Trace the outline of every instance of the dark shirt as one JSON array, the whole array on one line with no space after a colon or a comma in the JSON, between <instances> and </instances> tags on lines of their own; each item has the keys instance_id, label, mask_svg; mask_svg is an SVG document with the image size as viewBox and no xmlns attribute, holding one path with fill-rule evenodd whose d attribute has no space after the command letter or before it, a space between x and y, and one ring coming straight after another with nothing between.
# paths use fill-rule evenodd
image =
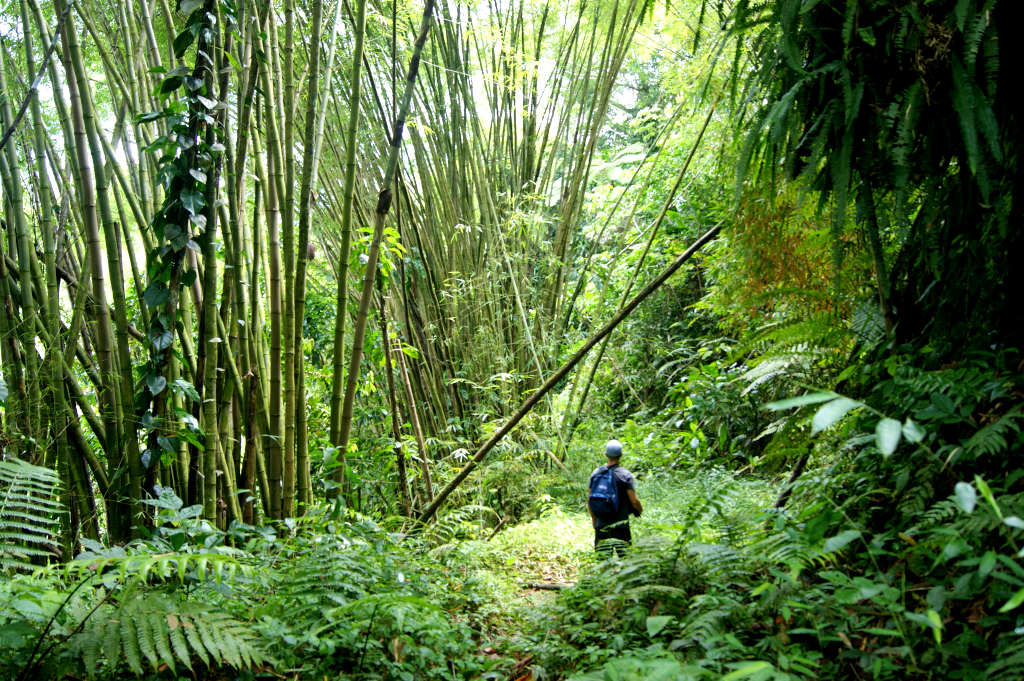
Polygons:
<instances>
[{"instance_id":1,"label":"dark shirt","mask_svg":"<svg viewBox=\"0 0 1024 681\"><path fill-rule=\"evenodd\" d=\"M614 474L616 479L619 505L618 513L612 517L597 517L595 521L595 530L612 524L624 521L628 522L629 516L635 512L628 496L628 490L635 490L635 480L633 474L618 464L612 466ZM594 470L590 477L588 489L592 488L595 476L608 469L609 465L602 465Z\"/></svg>"}]
</instances>

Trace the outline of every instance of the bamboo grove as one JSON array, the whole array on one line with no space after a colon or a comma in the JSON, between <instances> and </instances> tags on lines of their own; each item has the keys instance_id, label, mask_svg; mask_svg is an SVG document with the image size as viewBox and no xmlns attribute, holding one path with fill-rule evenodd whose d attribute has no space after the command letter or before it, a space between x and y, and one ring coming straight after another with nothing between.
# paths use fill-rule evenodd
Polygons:
<instances>
[{"instance_id":1,"label":"bamboo grove","mask_svg":"<svg viewBox=\"0 0 1024 681\"><path fill-rule=\"evenodd\" d=\"M0 110L3 130L3 231L0 278L5 449L57 468L64 483L68 550L77 536L125 541L145 522L146 500L166 486L218 524L295 516L320 493L358 505L367 492L348 462L368 434L391 441L391 473L373 481L374 493L408 516L431 508L439 481L433 463L457 442L472 442L553 372L555 359L573 342L574 311L591 263L579 234L585 188L627 50L651 5L643 0L577 4L516 2L479 7L447 2L420 7L360 1L102 0L17 0L1 15ZM586 401L587 373L573 378L572 405ZM558 426L561 443L574 425L563 414ZM625 200L617 221L635 221ZM549 398L541 417L557 420Z\"/></svg>"}]
</instances>

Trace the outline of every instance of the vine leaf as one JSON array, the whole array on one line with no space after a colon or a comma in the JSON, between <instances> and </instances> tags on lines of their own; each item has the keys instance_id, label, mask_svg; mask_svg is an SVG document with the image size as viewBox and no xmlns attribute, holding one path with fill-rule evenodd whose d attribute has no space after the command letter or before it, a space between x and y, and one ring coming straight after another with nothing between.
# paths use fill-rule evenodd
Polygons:
<instances>
[{"instance_id":1,"label":"vine leaf","mask_svg":"<svg viewBox=\"0 0 1024 681\"><path fill-rule=\"evenodd\" d=\"M149 374L146 380L147 386L152 394L155 396L161 393L167 385L167 380L164 376L156 374Z\"/></svg>"},{"instance_id":2,"label":"vine leaf","mask_svg":"<svg viewBox=\"0 0 1024 681\"><path fill-rule=\"evenodd\" d=\"M203 6L203 0L181 0L179 7L182 14L189 17L193 12Z\"/></svg>"},{"instance_id":3,"label":"vine leaf","mask_svg":"<svg viewBox=\"0 0 1024 681\"><path fill-rule=\"evenodd\" d=\"M146 288L143 295L146 305L151 308L155 308L164 304L170 297L170 291L163 283L156 281L152 281Z\"/></svg>"},{"instance_id":4,"label":"vine leaf","mask_svg":"<svg viewBox=\"0 0 1024 681\"><path fill-rule=\"evenodd\" d=\"M190 214L194 215L200 212L205 205L205 200L201 192L194 190L186 190L181 193L180 199L183 206Z\"/></svg>"}]
</instances>

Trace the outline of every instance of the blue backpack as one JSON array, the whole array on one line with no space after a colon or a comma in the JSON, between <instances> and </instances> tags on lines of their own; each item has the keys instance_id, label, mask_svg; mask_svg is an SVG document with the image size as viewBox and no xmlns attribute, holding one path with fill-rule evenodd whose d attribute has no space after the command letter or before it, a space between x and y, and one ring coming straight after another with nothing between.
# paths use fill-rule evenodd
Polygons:
<instances>
[{"instance_id":1,"label":"blue backpack","mask_svg":"<svg viewBox=\"0 0 1024 681\"><path fill-rule=\"evenodd\" d=\"M619 509L619 502L618 485L613 468L603 466L592 479L588 501L589 507L597 517L607 517L616 515Z\"/></svg>"}]
</instances>

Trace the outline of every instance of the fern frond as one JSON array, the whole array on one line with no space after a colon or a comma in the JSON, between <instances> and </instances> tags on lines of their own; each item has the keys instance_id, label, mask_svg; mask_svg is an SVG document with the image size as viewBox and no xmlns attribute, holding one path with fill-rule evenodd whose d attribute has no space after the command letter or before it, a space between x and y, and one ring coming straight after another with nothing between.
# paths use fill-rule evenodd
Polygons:
<instances>
[{"instance_id":1,"label":"fern frond","mask_svg":"<svg viewBox=\"0 0 1024 681\"><path fill-rule=\"evenodd\" d=\"M123 583L151 581L152 579L184 581L187 576L199 581L212 581L218 584L234 579L237 575L251 575L254 569L230 555L219 553L192 553L177 552L159 554L101 555L86 554L67 564L67 571L71 579L79 579L94 573L116 571Z\"/></svg>"},{"instance_id":2,"label":"fern frond","mask_svg":"<svg viewBox=\"0 0 1024 681\"><path fill-rule=\"evenodd\" d=\"M59 513L61 506L57 500L59 480L56 472L47 468L33 465L15 458L0 461L0 570L30 570L34 567L27 559L31 557L52 557L58 554Z\"/></svg>"},{"instance_id":3,"label":"fern frond","mask_svg":"<svg viewBox=\"0 0 1024 681\"><path fill-rule=\"evenodd\" d=\"M468 533L475 537L480 531L480 518L487 516L498 518L497 512L487 506L476 504L469 504L450 511L439 518L432 524L423 526L420 532L420 537L428 543L437 546L447 544L458 538L462 538Z\"/></svg>"},{"instance_id":4,"label":"fern frond","mask_svg":"<svg viewBox=\"0 0 1024 681\"><path fill-rule=\"evenodd\" d=\"M991 681L1016 681L1024 677L1024 640L1019 636L1010 637L1005 636L1000 638L1000 644L1005 640L1011 640L1010 646L1005 647L999 646L993 650L995 661L989 665L985 672L985 678Z\"/></svg>"},{"instance_id":5,"label":"fern frond","mask_svg":"<svg viewBox=\"0 0 1024 681\"><path fill-rule=\"evenodd\" d=\"M129 592L118 605L100 609L84 630L73 637L72 644L82 651L88 674L95 676L99 670L101 655L111 667L124 662L137 674L143 675L147 665L156 671L162 663L172 668L179 663L191 669L196 656L210 667L223 664L239 670L262 663L266 658L258 646L256 632L237 620L204 604L178 600L161 594Z\"/></svg>"},{"instance_id":6,"label":"fern frond","mask_svg":"<svg viewBox=\"0 0 1024 681\"><path fill-rule=\"evenodd\" d=\"M975 456L982 455L996 455L1006 451L1009 446L1008 437L1011 431L1020 434L1020 428L1017 421L1024 419L1024 408L1018 406L1006 413L996 421L985 426L977 431L967 441L964 446L967 453Z\"/></svg>"}]
</instances>

